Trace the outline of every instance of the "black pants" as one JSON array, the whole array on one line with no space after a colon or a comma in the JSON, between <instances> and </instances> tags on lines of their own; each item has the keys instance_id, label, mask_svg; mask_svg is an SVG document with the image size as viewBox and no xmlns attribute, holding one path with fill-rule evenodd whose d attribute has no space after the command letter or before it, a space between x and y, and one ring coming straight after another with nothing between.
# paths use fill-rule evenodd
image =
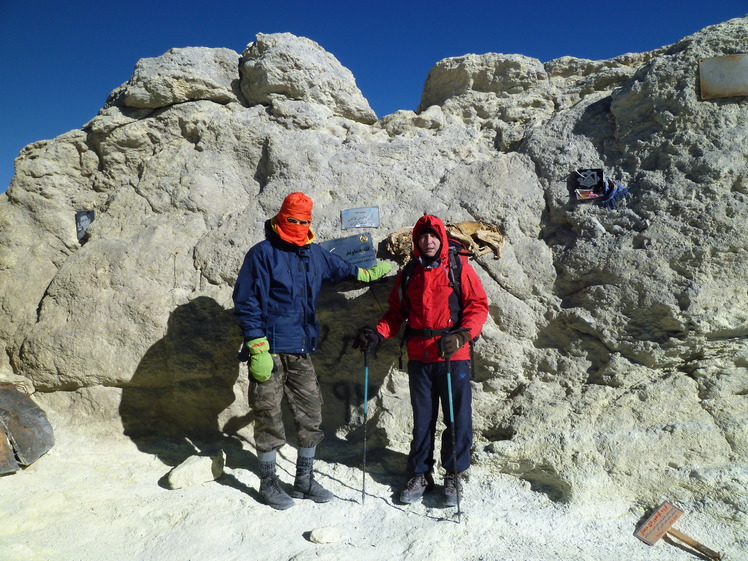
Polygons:
<instances>
[{"instance_id":1,"label":"black pants","mask_svg":"<svg viewBox=\"0 0 748 561\"><path fill-rule=\"evenodd\" d=\"M411 476L424 474L434 469L435 434L440 402L446 427L442 433L441 452L441 464L447 472L455 472L452 451L452 427L450 422L449 397L447 378L447 362L426 363L417 361L409 361L408 368L411 403L413 411L413 435L408 462L408 471ZM472 442L472 395L470 383L470 362L466 360L448 362L451 379L457 466L456 471L461 473L469 468Z\"/></svg>"}]
</instances>

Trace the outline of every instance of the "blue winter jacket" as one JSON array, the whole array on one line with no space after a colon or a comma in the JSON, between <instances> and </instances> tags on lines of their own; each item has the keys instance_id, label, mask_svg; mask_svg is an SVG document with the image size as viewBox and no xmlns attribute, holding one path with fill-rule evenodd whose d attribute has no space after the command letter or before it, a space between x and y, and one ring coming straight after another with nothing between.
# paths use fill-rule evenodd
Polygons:
<instances>
[{"instance_id":1,"label":"blue winter jacket","mask_svg":"<svg viewBox=\"0 0 748 561\"><path fill-rule=\"evenodd\" d=\"M315 314L317 300L323 281L330 281L333 285L348 278L356 279L358 267L313 243L300 247L283 241L271 228L268 221L266 225L266 239L252 247L247 253L235 284L233 295L236 315L246 341L266 336L269 342L271 353L309 353L316 352L319 338L319 325Z\"/></svg>"}]
</instances>

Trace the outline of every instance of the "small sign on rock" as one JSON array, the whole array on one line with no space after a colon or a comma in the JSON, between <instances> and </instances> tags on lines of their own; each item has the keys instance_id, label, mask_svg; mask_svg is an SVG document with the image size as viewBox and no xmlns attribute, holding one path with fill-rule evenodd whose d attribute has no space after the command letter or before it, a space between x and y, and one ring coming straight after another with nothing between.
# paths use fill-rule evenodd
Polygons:
<instances>
[{"instance_id":1,"label":"small sign on rock","mask_svg":"<svg viewBox=\"0 0 748 561\"><path fill-rule=\"evenodd\" d=\"M722 560L722 554L707 547L685 534L672 527L677 520L685 513L682 510L665 500L656 510L636 531L634 535L641 540L650 545L653 545L665 535L675 538L686 544L698 552L715 561Z\"/></svg>"},{"instance_id":2,"label":"small sign on rock","mask_svg":"<svg viewBox=\"0 0 748 561\"><path fill-rule=\"evenodd\" d=\"M376 264L376 254L371 235L368 232L351 236L320 242L320 246L327 251L333 253L337 254L356 266L366 269Z\"/></svg>"}]
</instances>

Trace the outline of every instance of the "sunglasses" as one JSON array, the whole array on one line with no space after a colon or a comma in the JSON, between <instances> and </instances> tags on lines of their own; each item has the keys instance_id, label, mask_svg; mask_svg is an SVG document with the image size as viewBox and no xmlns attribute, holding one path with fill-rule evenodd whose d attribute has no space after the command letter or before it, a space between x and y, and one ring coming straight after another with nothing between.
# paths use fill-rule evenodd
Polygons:
<instances>
[{"instance_id":1,"label":"sunglasses","mask_svg":"<svg viewBox=\"0 0 748 561\"><path fill-rule=\"evenodd\" d=\"M309 225L311 221L307 220L301 220L291 217L287 217L287 222L295 224L305 225Z\"/></svg>"}]
</instances>

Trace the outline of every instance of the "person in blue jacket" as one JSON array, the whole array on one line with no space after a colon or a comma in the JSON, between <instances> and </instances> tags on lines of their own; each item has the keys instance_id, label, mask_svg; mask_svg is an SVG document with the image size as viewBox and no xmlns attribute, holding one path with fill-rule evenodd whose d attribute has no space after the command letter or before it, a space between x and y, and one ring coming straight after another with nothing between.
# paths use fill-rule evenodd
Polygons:
<instances>
[{"instance_id":1,"label":"person in blue jacket","mask_svg":"<svg viewBox=\"0 0 748 561\"><path fill-rule=\"evenodd\" d=\"M234 286L233 300L249 358L249 404L255 414L254 431L260 470L260 495L265 502L276 509L285 509L294 505L293 498L306 498L318 502L327 502L335 497L313 478L313 461L317 445L323 439L320 386L310 356L318 349L319 327L316 315L316 304L323 282L336 283L348 279L370 282L379 279L392 269L388 262L380 262L368 270L360 268L314 243L314 234L311 228L313 201L303 193L295 192L286 197L277 215L266 222L266 239L253 246L247 253ZM299 448L292 497L281 488L276 473L276 451L286 443L281 407L284 396L294 418Z\"/></svg>"}]
</instances>

